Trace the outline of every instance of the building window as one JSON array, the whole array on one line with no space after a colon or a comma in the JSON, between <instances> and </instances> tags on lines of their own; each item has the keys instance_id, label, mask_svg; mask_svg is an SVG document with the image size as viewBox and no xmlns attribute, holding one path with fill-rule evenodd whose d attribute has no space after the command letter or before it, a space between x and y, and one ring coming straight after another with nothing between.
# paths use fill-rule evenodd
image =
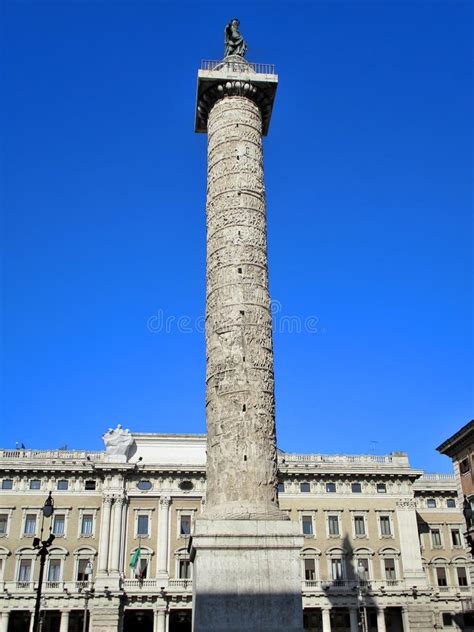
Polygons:
<instances>
[{"instance_id":1,"label":"building window","mask_svg":"<svg viewBox=\"0 0 474 632\"><path fill-rule=\"evenodd\" d=\"M458 529L451 529L451 538L453 547L458 547L462 546L461 534L460 533Z\"/></svg>"},{"instance_id":2,"label":"building window","mask_svg":"<svg viewBox=\"0 0 474 632\"><path fill-rule=\"evenodd\" d=\"M443 612L442 615L442 623L443 627L449 627L453 626L453 614L449 612Z\"/></svg>"},{"instance_id":3,"label":"building window","mask_svg":"<svg viewBox=\"0 0 474 632\"><path fill-rule=\"evenodd\" d=\"M0 514L0 536L2 536L7 535L8 527L8 514Z\"/></svg>"},{"instance_id":4,"label":"building window","mask_svg":"<svg viewBox=\"0 0 474 632\"><path fill-rule=\"evenodd\" d=\"M354 527L355 535L359 537L362 537L366 535L365 524L365 520L363 516L355 516L354 519Z\"/></svg>"},{"instance_id":5,"label":"building window","mask_svg":"<svg viewBox=\"0 0 474 632\"><path fill-rule=\"evenodd\" d=\"M313 523L312 516L311 516L306 515L302 516L302 531L304 535L313 535Z\"/></svg>"},{"instance_id":6,"label":"building window","mask_svg":"<svg viewBox=\"0 0 474 632\"><path fill-rule=\"evenodd\" d=\"M143 491L148 491L152 488L152 484L151 481L147 480L140 480L137 484L137 488Z\"/></svg>"},{"instance_id":7,"label":"building window","mask_svg":"<svg viewBox=\"0 0 474 632\"><path fill-rule=\"evenodd\" d=\"M96 481L94 480L86 480L85 483L85 490L96 490Z\"/></svg>"},{"instance_id":8,"label":"building window","mask_svg":"<svg viewBox=\"0 0 474 632\"><path fill-rule=\"evenodd\" d=\"M77 581L88 581L89 577L92 573L92 564L90 560L82 558L78 560L77 573L76 577Z\"/></svg>"},{"instance_id":9,"label":"building window","mask_svg":"<svg viewBox=\"0 0 474 632\"><path fill-rule=\"evenodd\" d=\"M283 482L279 482L281 483L278 483L277 488L278 493L283 493L285 491L285 487Z\"/></svg>"},{"instance_id":10,"label":"building window","mask_svg":"<svg viewBox=\"0 0 474 632\"><path fill-rule=\"evenodd\" d=\"M51 559L49 563L48 573L48 577L47 582L60 582L61 566L61 561L59 560Z\"/></svg>"},{"instance_id":11,"label":"building window","mask_svg":"<svg viewBox=\"0 0 474 632\"><path fill-rule=\"evenodd\" d=\"M184 491L189 491L193 489L194 487L192 481L186 480L182 481L181 481L179 485L179 488Z\"/></svg>"},{"instance_id":12,"label":"building window","mask_svg":"<svg viewBox=\"0 0 474 632\"><path fill-rule=\"evenodd\" d=\"M179 560L179 566L178 570L179 578L182 579L190 579L191 575L190 561L188 560Z\"/></svg>"},{"instance_id":13,"label":"building window","mask_svg":"<svg viewBox=\"0 0 474 632\"><path fill-rule=\"evenodd\" d=\"M384 483L378 483L376 487L377 491L377 493L386 493L386 484Z\"/></svg>"},{"instance_id":14,"label":"building window","mask_svg":"<svg viewBox=\"0 0 474 632\"><path fill-rule=\"evenodd\" d=\"M326 492L329 493L336 493L336 483L332 482L328 482L327 484L326 482Z\"/></svg>"},{"instance_id":15,"label":"building window","mask_svg":"<svg viewBox=\"0 0 474 632\"><path fill-rule=\"evenodd\" d=\"M149 516L146 514L139 514L137 518L137 535L140 536L148 536L149 534Z\"/></svg>"},{"instance_id":16,"label":"building window","mask_svg":"<svg viewBox=\"0 0 474 632\"><path fill-rule=\"evenodd\" d=\"M306 482L302 482L301 484L300 482L300 492L306 493L310 492L310 483Z\"/></svg>"},{"instance_id":17,"label":"building window","mask_svg":"<svg viewBox=\"0 0 474 632\"><path fill-rule=\"evenodd\" d=\"M21 559L18 572L18 582L29 582L31 577L32 560L28 559Z\"/></svg>"},{"instance_id":18,"label":"building window","mask_svg":"<svg viewBox=\"0 0 474 632\"><path fill-rule=\"evenodd\" d=\"M68 481L66 480L60 480L58 481L57 482L57 490L63 490L61 491L68 490Z\"/></svg>"},{"instance_id":19,"label":"building window","mask_svg":"<svg viewBox=\"0 0 474 632\"><path fill-rule=\"evenodd\" d=\"M458 584L460 586L468 586L467 574L466 569L465 567L458 567L456 568Z\"/></svg>"},{"instance_id":20,"label":"building window","mask_svg":"<svg viewBox=\"0 0 474 632\"><path fill-rule=\"evenodd\" d=\"M437 585L441 587L443 587L447 586L447 580L446 571L444 567L437 567L436 569L436 573Z\"/></svg>"},{"instance_id":21,"label":"building window","mask_svg":"<svg viewBox=\"0 0 474 632\"><path fill-rule=\"evenodd\" d=\"M352 493L361 493L362 491L361 483L352 483L351 485L351 489Z\"/></svg>"},{"instance_id":22,"label":"building window","mask_svg":"<svg viewBox=\"0 0 474 632\"><path fill-rule=\"evenodd\" d=\"M13 480L11 479L3 479L2 482L2 489L5 490L11 490L13 487Z\"/></svg>"},{"instance_id":23,"label":"building window","mask_svg":"<svg viewBox=\"0 0 474 632\"><path fill-rule=\"evenodd\" d=\"M36 514L27 514L25 518L24 531L24 535L35 535L36 531L36 521L37 517Z\"/></svg>"},{"instance_id":24,"label":"building window","mask_svg":"<svg viewBox=\"0 0 474 632\"><path fill-rule=\"evenodd\" d=\"M439 529L431 529L431 535L432 545L433 547L438 548L442 546L441 534Z\"/></svg>"},{"instance_id":25,"label":"building window","mask_svg":"<svg viewBox=\"0 0 474 632\"><path fill-rule=\"evenodd\" d=\"M396 580L396 576L395 559L391 558L385 558L384 560L384 564L385 578L389 581L394 581Z\"/></svg>"},{"instance_id":26,"label":"building window","mask_svg":"<svg viewBox=\"0 0 474 632\"><path fill-rule=\"evenodd\" d=\"M359 558L357 561L357 567L356 569L357 575L361 581L365 581L369 580L369 560L366 558Z\"/></svg>"},{"instance_id":27,"label":"building window","mask_svg":"<svg viewBox=\"0 0 474 632\"><path fill-rule=\"evenodd\" d=\"M460 473L463 474L464 474L470 471L470 464L469 459L468 457L459 462Z\"/></svg>"},{"instance_id":28,"label":"building window","mask_svg":"<svg viewBox=\"0 0 474 632\"><path fill-rule=\"evenodd\" d=\"M328 518L328 527L329 535L334 536L338 536L339 534L339 517L336 515L329 515Z\"/></svg>"},{"instance_id":29,"label":"building window","mask_svg":"<svg viewBox=\"0 0 474 632\"><path fill-rule=\"evenodd\" d=\"M427 500L427 508L436 508L437 504L435 499L431 498Z\"/></svg>"},{"instance_id":30,"label":"building window","mask_svg":"<svg viewBox=\"0 0 474 632\"><path fill-rule=\"evenodd\" d=\"M337 581L343 580L343 568L342 559L340 558L334 558L332 559L331 560L331 576L332 580Z\"/></svg>"},{"instance_id":31,"label":"building window","mask_svg":"<svg viewBox=\"0 0 474 632\"><path fill-rule=\"evenodd\" d=\"M180 535L183 536L189 536L191 532L191 516L189 515L181 515L180 518Z\"/></svg>"},{"instance_id":32,"label":"building window","mask_svg":"<svg viewBox=\"0 0 474 632\"><path fill-rule=\"evenodd\" d=\"M389 516L380 516L379 520L381 536L391 536L392 534L390 518Z\"/></svg>"},{"instance_id":33,"label":"building window","mask_svg":"<svg viewBox=\"0 0 474 632\"><path fill-rule=\"evenodd\" d=\"M316 577L315 562L315 560L313 559L306 558L304 561L305 580L310 581L314 581Z\"/></svg>"},{"instance_id":34,"label":"building window","mask_svg":"<svg viewBox=\"0 0 474 632\"><path fill-rule=\"evenodd\" d=\"M448 498L446 501L446 507L449 508L456 508L456 500L453 498Z\"/></svg>"},{"instance_id":35,"label":"building window","mask_svg":"<svg viewBox=\"0 0 474 632\"><path fill-rule=\"evenodd\" d=\"M81 536L86 536L84 537L92 536L93 532L93 515L91 514L84 514L82 515L81 526Z\"/></svg>"},{"instance_id":36,"label":"building window","mask_svg":"<svg viewBox=\"0 0 474 632\"><path fill-rule=\"evenodd\" d=\"M54 517L52 531L54 535L59 536L64 535L65 531L65 516L62 514L56 514Z\"/></svg>"},{"instance_id":37,"label":"building window","mask_svg":"<svg viewBox=\"0 0 474 632\"><path fill-rule=\"evenodd\" d=\"M37 479L32 479L31 481L30 479L29 486L30 490L39 490L41 486L41 481Z\"/></svg>"}]
</instances>

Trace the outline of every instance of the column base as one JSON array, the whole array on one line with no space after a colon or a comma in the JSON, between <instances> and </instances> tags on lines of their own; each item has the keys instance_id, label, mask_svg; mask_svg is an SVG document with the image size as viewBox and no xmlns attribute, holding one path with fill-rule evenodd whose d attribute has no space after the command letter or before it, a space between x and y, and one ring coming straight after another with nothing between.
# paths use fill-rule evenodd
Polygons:
<instances>
[{"instance_id":1,"label":"column base","mask_svg":"<svg viewBox=\"0 0 474 632\"><path fill-rule=\"evenodd\" d=\"M293 522L278 520L215 520L197 519L192 540L193 578L193 632L249 632L302 632L303 628L300 553L304 539Z\"/></svg>"}]
</instances>

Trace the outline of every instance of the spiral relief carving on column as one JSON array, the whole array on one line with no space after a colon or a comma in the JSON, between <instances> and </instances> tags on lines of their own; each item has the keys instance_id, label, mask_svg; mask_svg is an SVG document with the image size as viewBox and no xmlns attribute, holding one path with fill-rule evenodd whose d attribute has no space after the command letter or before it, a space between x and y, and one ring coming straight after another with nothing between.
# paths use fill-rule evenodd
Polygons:
<instances>
[{"instance_id":1,"label":"spiral relief carving on column","mask_svg":"<svg viewBox=\"0 0 474 632\"><path fill-rule=\"evenodd\" d=\"M215 85L215 100L209 106L208 118L207 263L206 333L207 357L207 388L206 403L208 434L208 465L206 516L211 517L242 518L281 518L276 499L276 463L272 331L268 282L265 195L263 174L262 139L262 114L256 97L258 91L241 82L227 82L224 87Z\"/></svg>"}]
</instances>

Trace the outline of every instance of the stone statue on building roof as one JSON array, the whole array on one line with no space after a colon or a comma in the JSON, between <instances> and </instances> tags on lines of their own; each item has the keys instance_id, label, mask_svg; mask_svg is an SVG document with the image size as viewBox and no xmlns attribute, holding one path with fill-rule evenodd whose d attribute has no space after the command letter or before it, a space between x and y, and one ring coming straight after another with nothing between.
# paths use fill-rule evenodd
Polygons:
<instances>
[{"instance_id":1,"label":"stone statue on building roof","mask_svg":"<svg viewBox=\"0 0 474 632\"><path fill-rule=\"evenodd\" d=\"M103 439L106 451L106 455L110 460L119 461L126 461L128 456L129 451L134 441L129 429L123 429L119 423L115 429L109 428L108 432L103 435Z\"/></svg>"},{"instance_id":2,"label":"stone statue on building roof","mask_svg":"<svg viewBox=\"0 0 474 632\"><path fill-rule=\"evenodd\" d=\"M239 30L240 22L236 17L228 22L225 28L225 49L224 58L233 55L244 57L247 49L247 45Z\"/></svg>"}]
</instances>

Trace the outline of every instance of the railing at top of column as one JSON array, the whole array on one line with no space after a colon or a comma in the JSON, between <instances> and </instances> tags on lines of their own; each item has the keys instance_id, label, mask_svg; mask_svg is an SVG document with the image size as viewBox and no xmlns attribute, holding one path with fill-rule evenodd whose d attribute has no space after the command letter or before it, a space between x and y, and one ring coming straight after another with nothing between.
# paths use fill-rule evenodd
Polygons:
<instances>
[{"instance_id":1,"label":"railing at top of column","mask_svg":"<svg viewBox=\"0 0 474 632\"><path fill-rule=\"evenodd\" d=\"M210 71L226 69L235 72L243 72L250 71L259 74L275 74L275 68L274 64L267 64L248 62L245 60L239 61L231 60L202 60L201 65L201 70L205 70Z\"/></svg>"}]
</instances>

